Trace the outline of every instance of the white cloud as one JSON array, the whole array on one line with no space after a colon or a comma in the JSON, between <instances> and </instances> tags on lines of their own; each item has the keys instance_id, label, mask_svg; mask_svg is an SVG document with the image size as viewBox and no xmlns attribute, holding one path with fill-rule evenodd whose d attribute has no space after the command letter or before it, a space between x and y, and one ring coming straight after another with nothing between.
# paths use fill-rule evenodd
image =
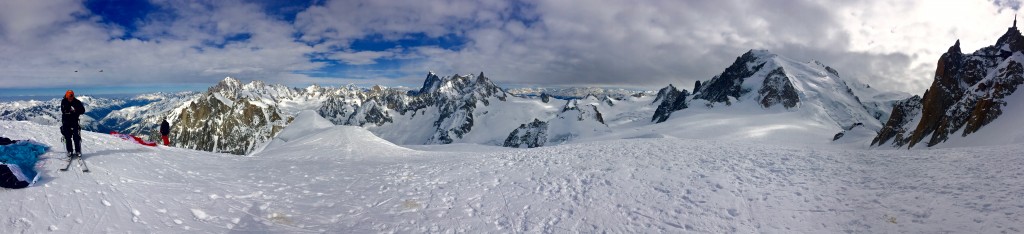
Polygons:
<instances>
[{"instance_id":1,"label":"white cloud","mask_svg":"<svg viewBox=\"0 0 1024 234\"><path fill-rule=\"evenodd\" d=\"M507 84L530 85L599 85L646 88L656 88L672 83L686 88L696 80L706 80L723 71L737 56L750 49L768 49L785 56L801 60L818 60L838 69L843 76L862 80L882 89L920 93L930 84L938 57L957 39L961 39L966 52L992 44L1007 28L1013 12L983 0L910 2L904 1L860 1L845 3L817 1L642 1L540 1L532 2L539 21L528 24L514 20L468 30L465 34L471 42L463 49L435 55L425 62L410 65L418 69L462 71L481 70Z\"/></svg>"},{"instance_id":2,"label":"white cloud","mask_svg":"<svg viewBox=\"0 0 1024 234\"><path fill-rule=\"evenodd\" d=\"M87 11L53 11L46 7L16 7L27 15L53 15L43 20L29 21L35 34L18 31L19 26L4 26L3 35L29 35L27 39L5 37L0 49L4 55L0 59L0 88L64 87L71 86L109 86L155 84L212 83L227 76L291 83L295 77L304 77L291 72L317 69L325 64L310 61L305 54L314 52L313 48L295 40L291 35L296 32L292 25L269 17L257 5L232 1L201 2L163 1L154 3L171 10L175 17L150 18L139 24L136 35L146 39L120 39L124 29L101 23L97 16L88 16L84 21L77 15L85 15ZM225 41L225 38L236 34L251 34L245 41ZM70 9L84 9L81 1L63 4Z\"/></svg>"},{"instance_id":3,"label":"white cloud","mask_svg":"<svg viewBox=\"0 0 1024 234\"><path fill-rule=\"evenodd\" d=\"M336 60L340 60L348 64L357 65L376 64L376 60L383 58L386 58L394 56L394 53L389 51L359 51L357 52L340 52L331 54L331 55L327 57Z\"/></svg>"},{"instance_id":4,"label":"white cloud","mask_svg":"<svg viewBox=\"0 0 1024 234\"><path fill-rule=\"evenodd\" d=\"M60 29L49 27L55 25L67 24L75 20L74 15L82 13L85 9L74 0L54 0L52 1L0 1L0 36L2 36L5 42L12 43L24 43L28 41L46 35Z\"/></svg>"},{"instance_id":5,"label":"white cloud","mask_svg":"<svg viewBox=\"0 0 1024 234\"><path fill-rule=\"evenodd\" d=\"M292 23L270 15L257 2L152 0L164 12L155 12L136 24L135 38L122 39L126 29L108 24L86 9L81 0L55 0L51 1L0 1L0 88L199 83L213 83L225 76L297 85L373 81L392 85L420 83L427 70L444 74L485 72L502 85L620 86L655 89L671 83L686 88L696 80L706 80L723 71L737 56L750 49L766 49L800 60L818 60L839 70L841 75L862 80L880 88L920 93L931 81L937 57L959 38L965 53L990 44L1004 32L1020 2L975 0L918 2L893 0L836 2L815 0L767 1L720 0L714 1L525 0L521 1L485 0L401 1L395 0L329 0L299 12ZM352 41L372 37L387 41L412 37L454 37L466 43L452 48L435 45L402 46L378 51L352 48ZM320 58L352 65L374 64L383 59L398 59L403 65L395 71L353 70L345 80L307 77L327 65ZM247 40L225 40L240 35L248 36Z\"/></svg>"}]
</instances>

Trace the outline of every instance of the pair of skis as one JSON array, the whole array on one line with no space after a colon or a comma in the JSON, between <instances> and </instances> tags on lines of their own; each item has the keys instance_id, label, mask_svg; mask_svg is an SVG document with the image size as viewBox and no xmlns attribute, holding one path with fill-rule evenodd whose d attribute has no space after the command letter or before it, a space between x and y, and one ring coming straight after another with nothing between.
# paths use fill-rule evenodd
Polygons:
<instances>
[{"instance_id":1,"label":"pair of skis","mask_svg":"<svg viewBox=\"0 0 1024 234\"><path fill-rule=\"evenodd\" d=\"M67 165L63 168L59 170L61 171L65 171L69 170L69 169L75 160L77 158L79 162L79 167L83 168L83 172L89 172L87 165L81 155L70 154L68 158L67 163Z\"/></svg>"}]
</instances>

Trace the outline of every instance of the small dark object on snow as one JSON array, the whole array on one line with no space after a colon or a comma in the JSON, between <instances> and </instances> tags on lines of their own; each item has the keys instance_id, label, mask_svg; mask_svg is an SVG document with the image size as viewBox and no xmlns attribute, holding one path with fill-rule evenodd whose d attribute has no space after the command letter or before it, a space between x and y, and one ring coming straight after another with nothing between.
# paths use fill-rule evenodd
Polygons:
<instances>
[{"instance_id":1,"label":"small dark object on snow","mask_svg":"<svg viewBox=\"0 0 1024 234\"><path fill-rule=\"evenodd\" d=\"M16 140L12 140L8 138L4 137L0 137L0 145L8 145L13 144L19 141Z\"/></svg>"},{"instance_id":2,"label":"small dark object on snow","mask_svg":"<svg viewBox=\"0 0 1024 234\"><path fill-rule=\"evenodd\" d=\"M845 131L842 131L838 133L834 136L833 141L835 141L841 138L845 135Z\"/></svg>"}]
</instances>

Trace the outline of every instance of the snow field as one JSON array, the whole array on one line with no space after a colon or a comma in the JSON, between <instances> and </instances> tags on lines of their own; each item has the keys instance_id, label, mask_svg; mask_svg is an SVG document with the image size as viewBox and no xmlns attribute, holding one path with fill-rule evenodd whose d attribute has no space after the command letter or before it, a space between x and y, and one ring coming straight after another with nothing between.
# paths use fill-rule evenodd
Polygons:
<instances>
[{"instance_id":1,"label":"snow field","mask_svg":"<svg viewBox=\"0 0 1024 234\"><path fill-rule=\"evenodd\" d=\"M13 233L190 232L286 232L290 233L441 232L630 232L769 233L1018 232L1023 231L1024 194L1023 145L923 150L855 150L824 146L814 147L671 138L650 138L598 141L529 149L498 149L468 144L406 148L383 140L359 127L315 125L316 118L296 118L295 128L284 131L304 133L247 157L161 147L144 147L103 134L83 132L85 156L92 172L58 172L60 152L48 152L39 170L45 177L32 188L0 191L0 229ZM20 139L35 139L61 151L58 128L23 122L0 121L0 135Z\"/></svg>"}]
</instances>

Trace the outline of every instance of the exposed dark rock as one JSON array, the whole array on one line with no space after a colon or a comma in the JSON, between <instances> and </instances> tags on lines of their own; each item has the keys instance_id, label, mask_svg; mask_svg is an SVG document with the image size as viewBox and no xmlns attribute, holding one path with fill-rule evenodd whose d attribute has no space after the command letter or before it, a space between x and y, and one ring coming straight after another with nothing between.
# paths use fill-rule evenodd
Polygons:
<instances>
[{"instance_id":1,"label":"exposed dark rock","mask_svg":"<svg viewBox=\"0 0 1024 234\"><path fill-rule=\"evenodd\" d=\"M563 107L561 112L564 113L572 111L578 111L578 115L576 117L576 121L584 121L589 119L593 119L602 124L605 124L603 117L601 113L596 106L590 104L580 107L577 99L569 99Z\"/></svg>"},{"instance_id":2,"label":"exposed dark rock","mask_svg":"<svg viewBox=\"0 0 1024 234\"><path fill-rule=\"evenodd\" d=\"M864 126L864 124L859 122L857 123L855 123L848 127L845 127L844 130L851 130L856 127L860 126Z\"/></svg>"},{"instance_id":3,"label":"exposed dark rock","mask_svg":"<svg viewBox=\"0 0 1024 234\"><path fill-rule=\"evenodd\" d=\"M985 95L980 97L973 109L967 122L962 136L966 136L977 131L983 126L991 122L1002 114L1002 106L1007 105L1005 97L1015 92L1019 86L1024 82L1024 67L1019 63L1015 61L1010 61L1008 65L998 71L998 75L994 78L978 85L975 92L985 93Z\"/></svg>"},{"instance_id":4,"label":"exposed dark rock","mask_svg":"<svg viewBox=\"0 0 1024 234\"><path fill-rule=\"evenodd\" d=\"M895 104L888 120L879 133L872 141L872 146L886 144L889 140L893 140L892 146L901 146L909 142L909 134L913 126L906 125L921 114L921 97L916 95L915 96L899 101Z\"/></svg>"},{"instance_id":5,"label":"exposed dark rock","mask_svg":"<svg viewBox=\"0 0 1024 234\"><path fill-rule=\"evenodd\" d=\"M845 134L845 130L843 131L842 131L838 133L833 137L832 141L836 141L842 138Z\"/></svg>"},{"instance_id":6,"label":"exposed dark rock","mask_svg":"<svg viewBox=\"0 0 1024 234\"><path fill-rule=\"evenodd\" d=\"M361 126L370 123L378 126L394 121L388 112L402 115L412 113L410 117L414 117L419 110L426 108L437 108L439 114L437 119L432 120L436 131L429 139L424 139L424 143L433 144L448 144L470 132L474 126L474 111L479 103L488 106L493 99L500 101L506 100L508 94L494 83L481 72L478 76L464 76L456 74L450 77L440 77L433 73L429 73L424 82L424 86L414 92L406 92L377 86L362 92L352 92L346 95L333 96L326 99L318 111L322 116L336 124Z\"/></svg>"},{"instance_id":7,"label":"exposed dark rock","mask_svg":"<svg viewBox=\"0 0 1024 234\"><path fill-rule=\"evenodd\" d=\"M274 106L264 107L252 104L248 99L243 98L235 100L231 103L224 103L212 94L208 94L190 104L178 115L178 120L171 128L170 140L178 147L214 152L237 154L241 155L250 152L262 142L269 140L287 124Z\"/></svg>"},{"instance_id":8,"label":"exposed dark rock","mask_svg":"<svg viewBox=\"0 0 1024 234\"><path fill-rule=\"evenodd\" d=\"M893 115L879 134L873 141L872 145L883 145L890 139L895 139L891 145L912 147L923 141L928 147L947 141L950 135L962 130L961 137L965 137L990 123L1002 114L1001 106L1006 105L1005 97L1013 93L1020 84L1024 82L1024 68L1019 57L1010 57L1017 53L1024 52L1024 37L1014 25L993 45L978 50L971 54L962 54L959 40L939 58L933 83L925 92L920 101L920 120L916 126L906 126L914 116L896 116L898 110L901 115L912 115L913 111L899 109L913 109L906 103L895 106Z\"/></svg>"},{"instance_id":9,"label":"exposed dark rock","mask_svg":"<svg viewBox=\"0 0 1024 234\"><path fill-rule=\"evenodd\" d=\"M666 121L670 117L671 113L680 110L687 108L686 99L689 94L686 90L680 91L670 84L670 85L660 90L659 91L653 103L659 103L651 121L656 123L660 123Z\"/></svg>"},{"instance_id":10,"label":"exposed dark rock","mask_svg":"<svg viewBox=\"0 0 1024 234\"><path fill-rule=\"evenodd\" d=\"M423 85L419 91L416 93L419 94L429 93L437 90L441 84L442 80L440 80L442 79L432 72L429 72L425 80Z\"/></svg>"},{"instance_id":11,"label":"exposed dark rock","mask_svg":"<svg viewBox=\"0 0 1024 234\"><path fill-rule=\"evenodd\" d=\"M910 148L923 141L928 146L933 146L947 140L949 136L965 127L962 137L972 133L1001 115L1000 104L1004 104L1003 97L1013 92L1020 83L1022 70L1019 62L1007 59L1014 53L1024 51L1024 38L1016 28L1012 27L999 39L995 45L983 48L971 54L962 54L958 41L939 58L934 81L922 98L921 120L906 143ZM902 146L902 142L895 142L898 146ZM985 77L994 77L986 81Z\"/></svg>"},{"instance_id":12,"label":"exposed dark rock","mask_svg":"<svg viewBox=\"0 0 1024 234\"><path fill-rule=\"evenodd\" d=\"M728 97L738 98L749 91L742 88L742 84L745 79L751 76L762 68L765 64L764 62L756 63L757 58L754 51L751 50L736 59L733 64L728 67L723 73L702 84L701 88L694 97L694 99L703 99L712 102L723 102L730 106L731 104Z\"/></svg>"},{"instance_id":13,"label":"exposed dark rock","mask_svg":"<svg viewBox=\"0 0 1024 234\"><path fill-rule=\"evenodd\" d=\"M609 96L605 96L602 98L602 102L607 105L610 106L615 106L615 103L616 99Z\"/></svg>"},{"instance_id":14,"label":"exposed dark rock","mask_svg":"<svg viewBox=\"0 0 1024 234\"><path fill-rule=\"evenodd\" d=\"M393 121L392 117L388 114L387 110L379 105L373 100L358 107L354 114L350 115L348 120L346 122L347 125L363 126L369 123L379 126L388 123L392 123Z\"/></svg>"},{"instance_id":15,"label":"exposed dark rock","mask_svg":"<svg viewBox=\"0 0 1024 234\"><path fill-rule=\"evenodd\" d=\"M522 147L530 148L541 147L546 143L547 137L548 123L537 119L535 119L530 123L526 124L522 124L516 129L511 132L504 142L503 147L524 148Z\"/></svg>"},{"instance_id":16,"label":"exposed dark rock","mask_svg":"<svg viewBox=\"0 0 1024 234\"><path fill-rule=\"evenodd\" d=\"M760 103L762 107L767 108L777 104L781 104L787 109L795 107L799 102L799 95L793 86L793 85L782 67L779 67L769 73L766 78L762 86L758 92L760 96Z\"/></svg>"},{"instance_id":17,"label":"exposed dark rock","mask_svg":"<svg viewBox=\"0 0 1024 234\"><path fill-rule=\"evenodd\" d=\"M317 110L318 114L335 124L339 125L343 125L347 123L349 117L355 110L359 106L346 103L346 98L339 96L329 96Z\"/></svg>"}]
</instances>

